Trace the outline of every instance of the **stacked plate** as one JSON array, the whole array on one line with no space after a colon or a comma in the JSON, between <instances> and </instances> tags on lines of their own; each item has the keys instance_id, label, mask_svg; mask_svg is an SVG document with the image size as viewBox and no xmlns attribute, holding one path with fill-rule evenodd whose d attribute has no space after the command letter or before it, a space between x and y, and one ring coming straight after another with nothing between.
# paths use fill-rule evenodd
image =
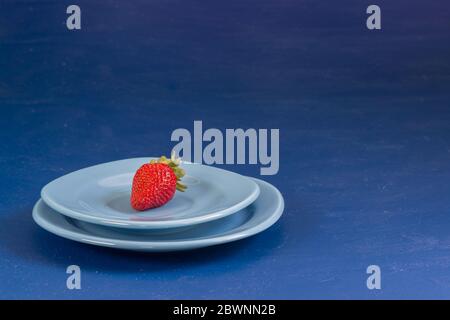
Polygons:
<instances>
[{"instance_id":1,"label":"stacked plate","mask_svg":"<svg viewBox=\"0 0 450 320\"><path fill-rule=\"evenodd\" d=\"M33 217L37 224L51 233L79 242L108 247L141 251L172 251L193 249L230 242L245 238L263 231L275 223L283 213L284 203L281 193L273 186L261 180L247 177L228 171L208 166L191 163L183 163L182 167L187 172L182 182L189 187L186 192L176 192L174 198L164 206L142 212L135 211L130 205L130 195L133 176L137 169L152 158L135 158L106 163L90 167L67 174L47 184L41 191L41 198L36 204L33 210Z\"/></svg>"}]
</instances>

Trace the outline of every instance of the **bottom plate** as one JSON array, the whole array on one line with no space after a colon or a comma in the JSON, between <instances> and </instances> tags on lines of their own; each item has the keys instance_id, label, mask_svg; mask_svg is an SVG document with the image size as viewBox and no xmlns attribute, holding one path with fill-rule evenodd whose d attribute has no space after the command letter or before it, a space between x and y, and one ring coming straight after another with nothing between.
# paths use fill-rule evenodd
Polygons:
<instances>
[{"instance_id":1,"label":"bottom plate","mask_svg":"<svg viewBox=\"0 0 450 320\"><path fill-rule=\"evenodd\" d=\"M140 251L169 251L188 250L226 243L242 239L256 234L263 231L275 223L282 214L284 207L284 199L278 190L270 184L261 180L252 178L260 186L260 194L256 201L247 207L232 215L212 222L205 223L174 233L147 233L125 232L121 229L100 226L72 219L65 216L48 207L42 200L38 201L33 209L33 218L39 226L52 233L65 238L84 243L101 246L122 249Z\"/></svg>"}]
</instances>

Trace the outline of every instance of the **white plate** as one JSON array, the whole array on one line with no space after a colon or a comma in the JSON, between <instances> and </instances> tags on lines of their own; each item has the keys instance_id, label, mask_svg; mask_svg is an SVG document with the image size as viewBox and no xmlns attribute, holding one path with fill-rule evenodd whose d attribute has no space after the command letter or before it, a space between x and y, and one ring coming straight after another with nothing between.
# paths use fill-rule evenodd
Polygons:
<instances>
[{"instance_id":1,"label":"white plate","mask_svg":"<svg viewBox=\"0 0 450 320\"><path fill-rule=\"evenodd\" d=\"M184 192L177 191L173 199L165 205L161 207L141 212L135 211L130 204L130 197L132 180L135 172L143 164L149 162L151 158L135 158L106 163L79 170L61 177L47 184L41 191L41 196L47 205L65 215L83 221L106 226L137 229L160 229L190 226L221 218L231 214L247 206L257 198L260 192L257 184L249 178L232 172L205 165L186 163L181 164L187 174L182 180L189 188Z\"/></svg>"},{"instance_id":2,"label":"white plate","mask_svg":"<svg viewBox=\"0 0 450 320\"><path fill-rule=\"evenodd\" d=\"M255 179L261 190L260 197L249 206L230 216L217 220L198 225L180 232L168 234L153 234L149 231L141 232L100 226L75 220L62 215L48 207L42 200L38 201L33 210L33 217L37 224L48 231L62 237L84 243L107 247L140 251L171 251L195 249L234 241L248 237L263 231L275 223L282 214L284 207L284 199L278 190L270 184L261 180Z\"/></svg>"}]
</instances>

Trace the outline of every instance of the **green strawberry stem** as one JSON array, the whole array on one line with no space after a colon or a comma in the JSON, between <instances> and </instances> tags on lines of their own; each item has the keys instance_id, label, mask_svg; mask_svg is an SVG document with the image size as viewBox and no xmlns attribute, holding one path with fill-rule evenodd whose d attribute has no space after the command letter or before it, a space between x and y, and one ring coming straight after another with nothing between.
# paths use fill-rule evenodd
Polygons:
<instances>
[{"instance_id":1,"label":"green strawberry stem","mask_svg":"<svg viewBox=\"0 0 450 320\"><path fill-rule=\"evenodd\" d=\"M185 174L185 171L180 167L179 166L181 162L181 159L176 157L174 152L172 152L170 160L164 156L160 157L158 160L152 159L150 162L151 164L156 163L162 163L168 165L174 172L177 178L176 189L179 191L184 192L187 188L188 187L180 182L182 178Z\"/></svg>"}]
</instances>

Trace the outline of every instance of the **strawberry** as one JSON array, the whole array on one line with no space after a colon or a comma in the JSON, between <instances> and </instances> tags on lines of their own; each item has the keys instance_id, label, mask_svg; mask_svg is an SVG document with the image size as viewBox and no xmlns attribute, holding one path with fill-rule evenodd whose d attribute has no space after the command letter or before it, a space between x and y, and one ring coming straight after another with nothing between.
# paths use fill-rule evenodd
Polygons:
<instances>
[{"instance_id":1,"label":"strawberry","mask_svg":"<svg viewBox=\"0 0 450 320\"><path fill-rule=\"evenodd\" d=\"M187 187L179 182L185 173L184 170L179 167L181 160L177 158L172 154L170 160L163 156L157 160L152 160L148 163L141 166L136 172L133 179L130 202L132 207L136 210L141 211L162 206L172 199L176 190L183 192L185 191Z\"/></svg>"}]
</instances>

